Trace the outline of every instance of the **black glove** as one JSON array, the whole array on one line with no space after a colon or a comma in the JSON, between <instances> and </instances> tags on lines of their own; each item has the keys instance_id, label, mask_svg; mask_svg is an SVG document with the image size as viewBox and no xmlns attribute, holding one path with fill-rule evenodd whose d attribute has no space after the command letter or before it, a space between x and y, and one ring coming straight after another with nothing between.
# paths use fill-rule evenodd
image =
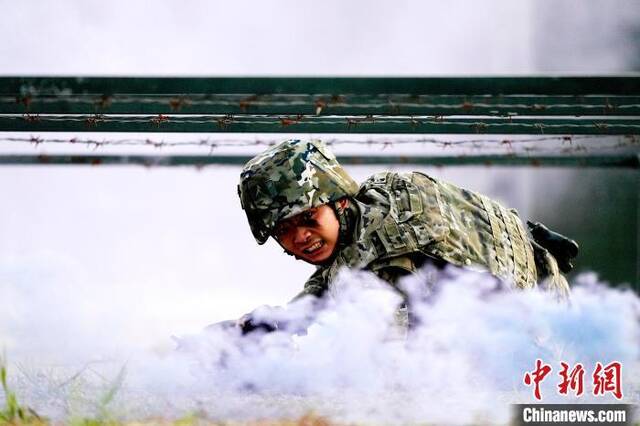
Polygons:
<instances>
[{"instance_id":1,"label":"black glove","mask_svg":"<svg viewBox=\"0 0 640 426\"><path fill-rule=\"evenodd\" d=\"M265 333L269 333L278 330L278 323L273 320L261 320L259 321L253 318L252 314L246 314L239 320L238 320L237 324L241 331L243 336L253 332L260 331Z\"/></svg>"},{"instance_id":2,"label":"black glove","mask_svg":"<svg viewBox=\"0 0 640 426\"><path fill-rule=\"evenodd\" d=\"M579 246L575 241L566 237L561 234L551 231L544 225L538 222L533 223L527 220L529 228L535 242L550 252L556 260L559 268L562 272L567 273L573 269L571 260L577 256L579 251Z\"/></svg>"}]
</instances>

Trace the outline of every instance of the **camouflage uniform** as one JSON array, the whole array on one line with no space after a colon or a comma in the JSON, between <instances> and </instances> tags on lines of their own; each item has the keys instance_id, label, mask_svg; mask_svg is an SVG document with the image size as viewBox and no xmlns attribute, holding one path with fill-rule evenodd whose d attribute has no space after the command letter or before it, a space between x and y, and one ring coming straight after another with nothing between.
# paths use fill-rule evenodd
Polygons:
<instances>
[{"instance_id":1,"label":"camouflage uniform","mask_svg":"<svg viewBox=\"0 0 640 426\"><path fill-rule=\"evenodd\" d=\"M328 263L321 265L305 284L303 292L298 297L305 295L321 296L326 292L339 269L343 267L369 269L394 286L399 276L414 272L427 261L441 266L448 263L463 267L482 268L512 283L517 288L534 288L540 278L547 277L549 286L561 296L568 296L569 288L552 254L531 241L517 213L482 195L417 172L403 174L388 172L375 174L358 187L320 141L285 141L251 160L243 169L239 194L253 233L260 245L266 241L278 221L291 217L307 209L348 197L351 205L344 213L338 213L341 229L338 248Z\"/></svg>"}]
</instances>

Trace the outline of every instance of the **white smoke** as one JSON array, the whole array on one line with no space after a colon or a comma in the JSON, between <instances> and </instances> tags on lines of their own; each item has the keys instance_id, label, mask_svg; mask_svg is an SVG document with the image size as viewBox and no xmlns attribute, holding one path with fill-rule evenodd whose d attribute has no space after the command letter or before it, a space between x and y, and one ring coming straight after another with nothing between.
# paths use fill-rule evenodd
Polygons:
<instances>
[{"instance_id":1,"label":"white smoke","mask_svg":"<svg viewBox=\"0 0 640 426\"><path fill-rule=\"evenodd\" d=\"M264 308L255 312L257 320L278 320L280 330L268 334L257 332L242 337L237 329L221 326L179 339L179 350L151 351L134 347L126 356L111 350L112 358L91 358L53 365L24 358L10 361L10 378L22 401L44 415L60 418L106 414L120 418L177 418L196 411L213 420L236 420L297 418L311 411L337 421L399 424L431 422L435 423L504 422L509 420L511 403L535 402L532 388L523 384L524 372L533 370L538 357L554 369L541 385L542 402L616 402L612 395L591 396L591 374L596 363L622 362L624 402L639 403L640 299L630 290L612 289L598 282L594 274L581 275L575 282L570 303L560 303L542 291L511 291L488 274L452 269L443 270L427 269L400 284L410 296L413 327L405 337L398 323L396 309L402 297L369 273L342 271L326 305L320 308L306 300L281 308ZM581 397L558 395L560 361L585 365L585 394ZM94 340L83 340L83 345L107 348L112 341L105 332ZM117 388L113 401L103 396ZM65 348L57 348L58 355L65 354Z\"/></svg>"}]
</instances>

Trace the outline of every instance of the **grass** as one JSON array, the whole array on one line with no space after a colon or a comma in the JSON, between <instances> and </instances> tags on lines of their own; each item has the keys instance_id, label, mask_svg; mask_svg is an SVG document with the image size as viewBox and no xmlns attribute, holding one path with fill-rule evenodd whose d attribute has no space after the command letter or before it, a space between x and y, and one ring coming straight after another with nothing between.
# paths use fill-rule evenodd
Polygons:
<instances>
[{"instance_id":1,"label":"grass","mask_svg":"<svg viewBox=\"0 0 640 426\"><path fill-rule=\"evenodd\" d=\"M0 357L0 382L5 395L5 407L0 410L0 424L45 424L45 421L33 410L20 404L14 392L9 387L7 383L7 369L4 357Z\"/></svg>"},{"instance_id":2,"label":"grass","mask_svg":"<svg viewBox=\"0 0 640 426\"><path fill-rule=\"evenodd\" d=\"M126 374L126 366L123 366L115 379L104 394L97 402L97 415L93 418L72 418L62 424L68 424L72 426L138 426L155 425L196 426L220 425L231 426L330 426L334 423L323 417L310 413L298 419L259 420L242 422L226 421L222 422L208 420L206 416L199 413L191 413L177 420L172 420L157 418L123 422L117 420L109 410L109 406L123 385ZM40 425L61 424L60 422L53 422L38 415L36 411L20 403L14 391L12 391L7 382L7 368L4 356L0 358L0 380L5 398L4 407L0 408L0 425Z\"/></svg>"},{"instance_id":3,"label":"grass","mask_svg":"<svg viewBox=\"0 0 640 426\"><path fill-rule=\"evenodd\" d=\"M5 397L5 407L0 410L0 425L46 425L51 423L48 420L41 417L32 409L19 403L15 392L11 390L7 382L7 367L4 357L0 357L0 380ZM74 426L108 426L122 424L113 419L108 407L123 384L127 369L123 366L113 383L109 387L103 396L99 399L97 409L97 414L95 418L91 418L71 419L68 423Z\"/></svg>"}]
</instances>

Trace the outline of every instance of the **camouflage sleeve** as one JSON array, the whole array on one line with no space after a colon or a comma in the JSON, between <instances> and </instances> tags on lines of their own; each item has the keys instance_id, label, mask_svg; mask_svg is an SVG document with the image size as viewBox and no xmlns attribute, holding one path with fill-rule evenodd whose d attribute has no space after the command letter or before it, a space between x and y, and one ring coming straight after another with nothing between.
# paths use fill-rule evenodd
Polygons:
<instances>
[{"instance_id":1,"label":"camouflage sleeve","mask_svg":"<svg viewBox=\"0 0 640 426\"><path fill-rule=\"evenodd\" d=\"M327 272L326 268L318 268L309 278L304 285L303 290L290 301L290 303L295 301L305 296L310 295L320 298L324 295L328 288L327 276Z\"/></svg>"},{"instance_id":2,"label":"camouflage sleeve","mask_svg":"<svg viewBox=\"0 0 640 426\"><path fill-rule=\"evenodd\" d=\"M390 284L393 289L402 297L403 302L396 310L394 315L395 319L395 323L398 327L398 331L404 333L416 323L411 309L410 300L406 291L398 286L400 279L416 272L419 267L413 255L404 255L375 262L372 266L372 271L382 279Z\"/></svg>"},{"instance_id":3,"label":"camouflage sleeve","mask_svg":"<svg viewBox=\"0 0 640 426\"><path fill-rule=\"evenodd\" d=\"M405 296L404 292L396 286L401 278L416 272L418 268L412 256L408 255L404 255L373 262L370 266L370 269L379 277L390 284L393 288L404 296Z\"/></svg>"}]
</instances>

